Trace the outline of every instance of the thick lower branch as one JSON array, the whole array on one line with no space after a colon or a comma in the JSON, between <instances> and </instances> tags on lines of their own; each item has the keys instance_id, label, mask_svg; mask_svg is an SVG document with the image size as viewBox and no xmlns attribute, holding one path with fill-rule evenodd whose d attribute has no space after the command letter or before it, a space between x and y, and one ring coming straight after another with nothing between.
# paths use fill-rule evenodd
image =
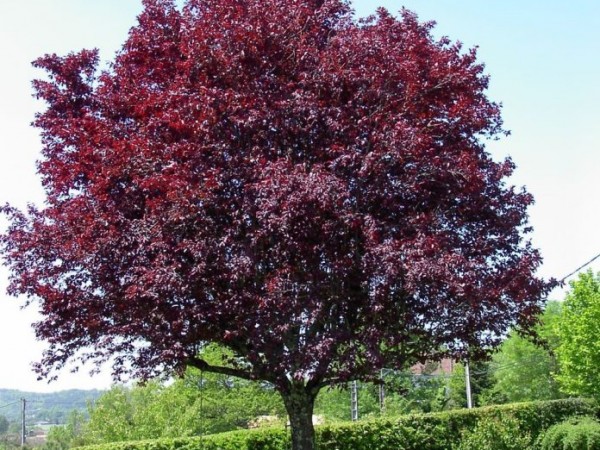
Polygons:
<instances>
[{"instance_id":1,"label":"thick lower branch","mask_svg":"<svg viewBox=\"0 0 600 450\"><path fill-rule=\"evenodd\" d=\"M194 367L203 371L212 373L221 374L229 376L236 377L248 380L255 380L256 378L252 373L239 369L228 367L220 366L216 366L209 364L205 361L199 358L190 358L187 362L188 366Z\"/></svg>"}]
</instances>

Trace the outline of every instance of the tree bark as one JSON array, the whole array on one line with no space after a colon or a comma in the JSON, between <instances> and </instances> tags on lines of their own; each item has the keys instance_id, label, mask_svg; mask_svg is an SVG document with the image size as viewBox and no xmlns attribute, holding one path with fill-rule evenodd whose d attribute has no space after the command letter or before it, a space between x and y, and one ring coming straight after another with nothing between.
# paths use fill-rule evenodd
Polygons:
<instances>
[{"instance_id":1,"label":"tree bark","mask_svg":"<svg viewBox=\"0 0 600 450\"><path fill-rule=\"evenodd\" d=\"M292 439L292 450L316 450L314 426L312 420L315 400L318 390L312 390L303 385L292 385L289 390L281 393L289 417Z\"/></svg>"}]
</instances>

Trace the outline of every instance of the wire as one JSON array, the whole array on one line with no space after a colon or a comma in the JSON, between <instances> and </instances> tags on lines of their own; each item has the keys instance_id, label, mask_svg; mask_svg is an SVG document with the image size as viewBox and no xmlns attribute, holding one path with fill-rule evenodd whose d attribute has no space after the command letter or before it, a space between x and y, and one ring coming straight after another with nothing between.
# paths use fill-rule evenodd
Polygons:
<instances>
[{"instance_id":1,"label":"wire","mask_svg":"<svg viewBox=\"0 0 600 450\"><path fill-rule=\"evenodd\" d=\"M70 405L79 406L83 406L83 407L87 406L87 401L96 400L98 398L86 398L83 400L80 399L71 401L58 401L38 399L39 400L27 400L28 403L35 403L42 404L47 407Z\"/></svg>"},{"instance_id":2,"label":"wire","mask_svg":"<svg viewBox=\"0 0 600 450\"><path fill-rule=\"evenodd\" d=\"M7 404L0 406L0 409L10 406L21 403L21 400L20 400Z\"/></svg>"},{"instance_id":3,"label":"wire","mask_svg":"<svg viewBox=\"0 0 600 450\"><path fill-rule=\"evenodd\" d=\"M597 259L600 258L600 253L576 269L572 272L560 279L559 283L561 283L562 284L565 280L578 272L582 269L586 267Z\"/></svg>"}]
</instances>

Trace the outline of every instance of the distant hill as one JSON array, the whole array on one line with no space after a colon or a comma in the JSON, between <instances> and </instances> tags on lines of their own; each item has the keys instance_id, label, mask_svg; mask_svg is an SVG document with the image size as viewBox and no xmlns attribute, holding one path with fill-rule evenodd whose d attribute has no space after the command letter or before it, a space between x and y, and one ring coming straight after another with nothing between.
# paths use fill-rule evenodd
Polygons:
<instances>
[{"instance_id":1,"label":"distant hill","mask_svg":"<svg viewBox=\"0 0 600 450\"><path fill-rule=\"evenodd\" d=\"M26 417L27 423L32 424L43 422L58 424L64 423L72 410L86 411L88 402L96 400L105 391L97 390L68 390L49 393L38 393L7 389L0 389L0 415L5 416L10 422L16 422L21 420L21 399L26 398ZM5 404L10 406L3 407Z\"/></svg>"}]
</instances>

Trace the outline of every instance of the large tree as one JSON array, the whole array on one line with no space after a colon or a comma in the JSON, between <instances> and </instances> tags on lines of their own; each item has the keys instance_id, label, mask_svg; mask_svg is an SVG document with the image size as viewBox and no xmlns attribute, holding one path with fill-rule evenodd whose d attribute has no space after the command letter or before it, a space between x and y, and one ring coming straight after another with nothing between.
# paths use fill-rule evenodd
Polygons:
<instances>
[{"instance_id":1,"label":"large tree","mask_svg":"<svg viewBox=\"0 0 600 450\"><path fill-rule=\"evenodd\" d=\"M398 19L382 9L371 19L357 22L343 0L189 0L181 11L170 0L144 0L145 10L109 69L97 74L98 53L90 49L64 56L46 55L35 62L49 77L34 84L38 97L49 104L34 122L41 131L44 149L38 168L46 194L45 206L24 211L4 207L12 222L2 239L4 258L11 271L10 294L24 294L39 304L43 317L34 329L49 345L37 369L42 376L52 376L69 361L113 361L116 378L127 372L143 378L191 366L217 373L272 382L283 397L291 421L294 449L312 449L314 437L311 418L315 396L324 385L373 376L382 366L400 368L412 360L470 353L496 345L510 326L528 327L534 322L548 284L534 275L541 258L525 237L528 231L526 210L533 197L505 183L514 166L510 160L495 162L485 148L485 140L503 135L499 107L485 96L488 80L473 51L431 35L432 23L420 24L414 14L403 10ZM206 342L218 342L236 355L217 366L197 357Z\"/></svg>"}]
</instances>

